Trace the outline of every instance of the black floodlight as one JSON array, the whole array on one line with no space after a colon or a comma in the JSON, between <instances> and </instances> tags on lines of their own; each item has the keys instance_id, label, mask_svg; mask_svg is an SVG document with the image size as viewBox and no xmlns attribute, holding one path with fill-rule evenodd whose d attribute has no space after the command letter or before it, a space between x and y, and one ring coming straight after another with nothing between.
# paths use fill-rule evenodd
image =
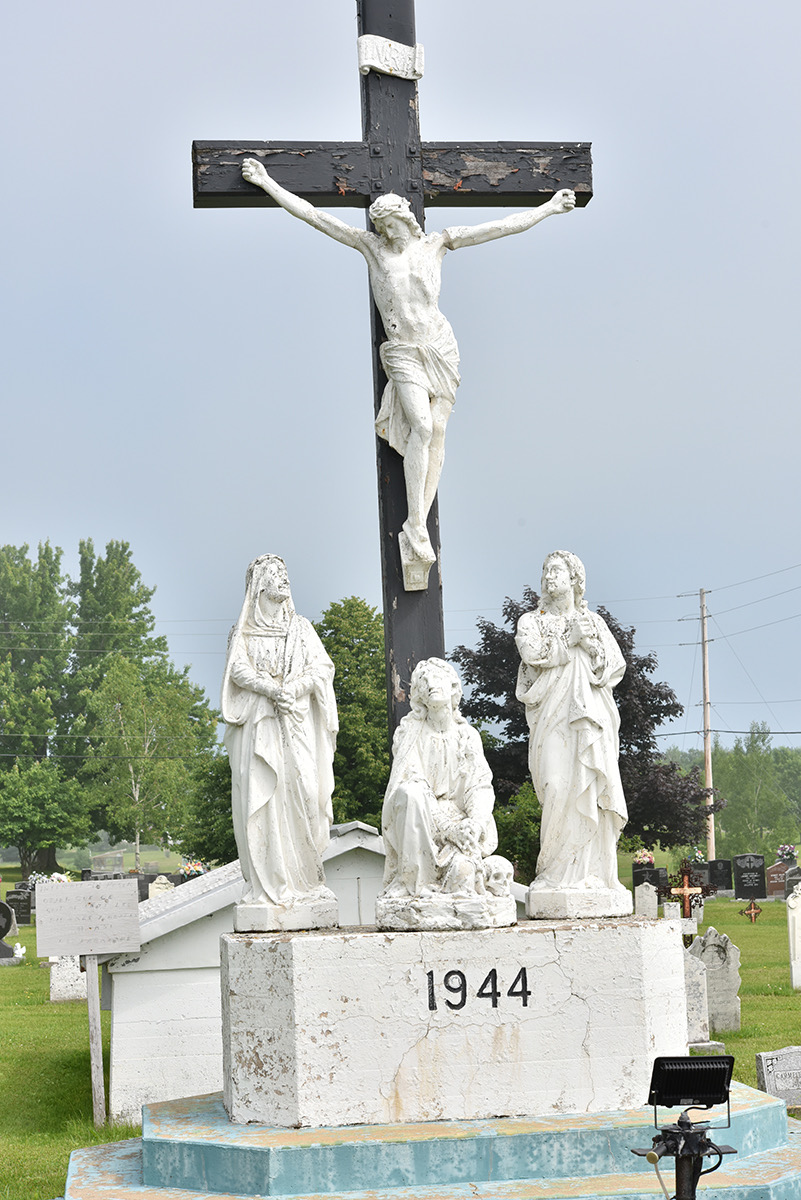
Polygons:
<instances>
[{"instance_id":1,"label":"black floodlight","mask_svg":"<svg viewBox=\"0 0 801 1200\"><path fill-rule=\"evenodd\" d=\"M669 1107L681 1106L683 1110L676 1123L662 1127L651 1148L633 1149L634 1154L644 1157L654 1166L665 1197L669 1195L659 1171L658 1160L664 1156L676 1158L676 1190L674 1200L695 1200L699 1178L718 1169L724 1155L737 1153L731 1146L716 1146L708 1137L709 1123L690 1121L689 1109L707 1109L723 1103L727 1105L727 1129L730 1125L729 1091L734 1061L732 1055L689 1057L659 1057L654 1062L648 1100L654 1106L654 1124L658 1128L656 1106ZM716 1158L714 1165L703 1170L703 1161L705 1157Z\"/></svg>"},{"instance_id":2,"label":"black floodlight","mask_svg":"<svg viewBox=\"0 0 801 1200\"><path fill-rule=\"evenodd\" d=\"M656 1058L653 1068L648 1101L652 1106L707 1109L716 1105L728 1103L734 1059L731 1055L676 1057L668 1056Z\"/></svg>"}]
</instances>

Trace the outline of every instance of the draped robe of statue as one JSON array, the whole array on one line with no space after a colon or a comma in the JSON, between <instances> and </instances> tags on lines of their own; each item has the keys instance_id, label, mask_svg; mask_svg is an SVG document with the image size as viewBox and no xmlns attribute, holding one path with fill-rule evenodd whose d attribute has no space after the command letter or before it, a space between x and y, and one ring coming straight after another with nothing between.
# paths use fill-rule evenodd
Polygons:
<instances>
[{"instance_id":1,"label":"draped robe of statue","mask_svg":"<svg viewBox=\"0 0 801 1200\"><path fill-rule=\"evenodd\" d=\"M401 720L393 740L393 765L383 807L382 828L385 850L384 895L419 895L434 890L462 890L469 875L468 889L484 891L483 876L467 867L471 857L463 855L448 833L469 819L478 831L473 861L477 865L497 848L498 837L493 815L494 799L491 773L485 758L479 734L462 719L441 732L429 726L424 717L410 713Z\"/></svg>"},{"instance_id":2,"label":"draped robe of statue","mask_svg":"<svg viewBox=\"0 0 801 1200\"><path fill-rule=\"evenodd\" d=\"M602 618L584 607L582 614L590 619L593 629L592 649L567 644L571 619L547 610L522 615L515 640L522 659L515 694L525 705L530 734L529 765L533 784L542 808L541 845L533 889L622 889L617 877L616 847L627 813L618 765L620 721L612 690L625 673L625 662L616 642Z\"/></svg>"},{"instance_id":3,"label":"draped robe of statue","mask_svg":"<svg viewBox=\"0 0 801 1200\"><path fill-rule=\"evenodd\" d=\"M243 904L288 906L327 893L321 857L328 844L332 819L333 761L338 721L333 686L334 667L311 623L289 607L287 623L272 625L265 621L250 587L243 611L231 635L222 693L222 714L226 724L224 740L231 762L233 819L242 872L248 886ZM256 689L267 680L279 687L295 684L300 694L292 712L281 712L275 702Z\"/></svg>"}]
</instances>

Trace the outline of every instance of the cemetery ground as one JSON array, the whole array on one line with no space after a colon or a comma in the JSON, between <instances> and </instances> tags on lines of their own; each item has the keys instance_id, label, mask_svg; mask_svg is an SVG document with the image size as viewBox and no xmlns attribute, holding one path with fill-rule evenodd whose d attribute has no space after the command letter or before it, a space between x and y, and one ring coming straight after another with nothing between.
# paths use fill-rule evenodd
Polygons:
<instances>
[{"instance_id":1,"label":"cemetery ground","mask_svg":"<svg viewBox=\"0 0 801 1200\"><path fill-rule=\"evenodd\" d=\"M27 962L0 972L0 1200L49 1200L62 1194L69 1154L75 1148L138 1136L138 1127L109 1125L97 1131L93 1126L86 1004L81 1002L49 1003L49 972L38 965L34 925L20 927L19 939L27 948ZM762 902L762 913L754 926L739 914L743 901L718 900L707 902L703 930L708 924L729 935L741 951L742 1031L719 1035L735 1058L735 1079L756 1087L755 1053L801 1043L801 996L790 987L786 910L782 902ZM104 1057L108 1064L109 1013L103 1013Z\"/></svg>"}]
</instances>

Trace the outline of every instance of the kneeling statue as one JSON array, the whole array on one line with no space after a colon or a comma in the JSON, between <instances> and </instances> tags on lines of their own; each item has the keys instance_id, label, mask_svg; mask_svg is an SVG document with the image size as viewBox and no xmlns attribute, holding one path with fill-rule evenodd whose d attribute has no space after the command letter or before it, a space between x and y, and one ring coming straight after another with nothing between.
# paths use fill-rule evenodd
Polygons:
<instances>
[{"instance_id":1,"label":"kneeling statue","mask_svg":"<svg viewBox=\"0 0 801 1200\"><path fill-rule=\"evenodd\" d=\"M479 735L460 714L461 686L456 672L446 661L432 657L417 664L411 678L411 712L400 721L393 743L393 765L383 807L382 830L386 854L384 888L376 903L377 925L388 930L486 928L515 924L517 907L511 893L512 865L494 853L498 840L493 814L494 798L492 779Z\"/></svg>"}]
</instances>

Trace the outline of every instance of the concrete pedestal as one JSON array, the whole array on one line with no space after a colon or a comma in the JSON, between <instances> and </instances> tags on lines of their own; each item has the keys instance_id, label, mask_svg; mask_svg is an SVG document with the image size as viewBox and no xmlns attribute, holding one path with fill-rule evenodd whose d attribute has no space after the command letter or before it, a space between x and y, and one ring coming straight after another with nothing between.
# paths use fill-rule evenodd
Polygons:
<instances>
[{"instance_id":1,"label":"concrete pedestal","mask_svg":"<svg viewBox=\"0 0 801 1200\"><path fill-rule=\"evenodd\" d=\"M601 921L537 921L510 928L467 932L376 933L364 930L296 933L228 934L221 939L225 1108L232 1122L292 1127L474 1119L632 1108L646 1097L654 1055L686 1053L687 1034L682 947L676 924L631 918Z\"/></svg>"}]
</instances>

